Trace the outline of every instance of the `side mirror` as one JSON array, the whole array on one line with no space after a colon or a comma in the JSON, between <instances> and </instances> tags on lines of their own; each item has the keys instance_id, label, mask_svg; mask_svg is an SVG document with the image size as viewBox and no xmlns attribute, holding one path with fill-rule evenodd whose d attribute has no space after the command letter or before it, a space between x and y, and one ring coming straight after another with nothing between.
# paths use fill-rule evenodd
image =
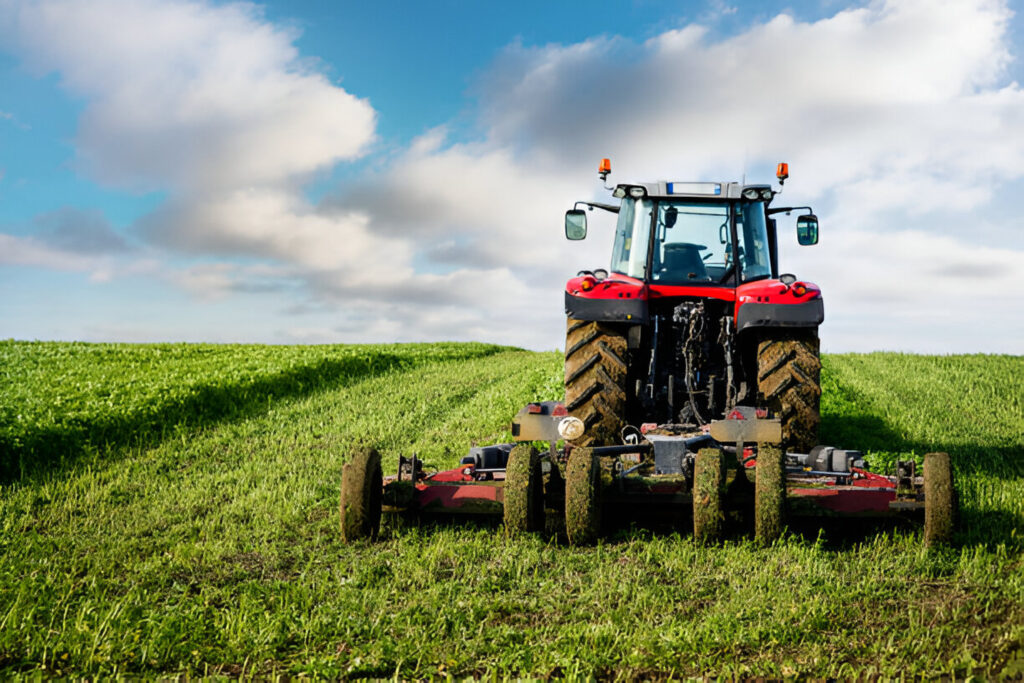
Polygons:
<instances>
[{"instance_id":1,"label":"side mirror","mask_svg":"<svg viewBox=\"0 0 1024 683\"><path fill-rule=\"evenodd\" d=\"M573 209L566 212L565 217L565 229L566 239L575 241L584 239L587 234L587 218L584 210Z\"/></svg>"},{"instance_id":2,"label":"side mirror","mask_svg":"<svg viewBox=\"0 0 1024 683\"><path fill-rule=\"evenodd\" d=\"M818 241L818 222L817 217L813 214L807 214L798 217L796 226L798 243L803 246L815 245Z\"/></svg>"},{"instance_id":3,"label":"side mirror","mask_svg":"<svg viewBox=\"0 0 1024 683\"><path fill-rule=\"evenodd\" d=\"M664 223L666 228L672 228L676 224L678 216L678 209L675 207L669 207L665 212L664 219Z\"/></svg>"}]
</instances>

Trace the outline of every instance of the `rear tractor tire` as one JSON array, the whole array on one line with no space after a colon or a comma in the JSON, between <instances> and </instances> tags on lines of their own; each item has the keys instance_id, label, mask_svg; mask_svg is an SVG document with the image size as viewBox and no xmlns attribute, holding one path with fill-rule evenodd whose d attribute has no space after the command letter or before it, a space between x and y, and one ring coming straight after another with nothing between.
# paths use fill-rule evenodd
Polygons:
<instances>
[{"instance_id":1,"label":"rear tractor tire","mask_svg":"<svg viewBox=\"0 0 1024 683\"><path fill-rule=\"evenodd\" d=\"M924 496L925 514L924 541L926 546L932 546L951 543L957 514L956 498L950 459L948 453L927 453L924 458Z\"/></svg>"},{"instance_id":2,"label":"rear tractor tire","mask_svg":"<svg viewBox=\"0 0 1024 683\"><path fill-rule=\"evenodd\" d=\"M621 431L625 424L627 366L627 340L623 333L609 324L567 318L567 329L565 369L565 404L569 414L582 420L585 426L584 435L573 442L578 446L598 446L618 443Z\"/></svg>"},{"instance_id":3,"label":"rear tractor tire","mask_svg":"<svg viewBox=\"0 0 1024 683\"><path fill-rule=\"evenodd\" d=\"M600 502L601 470L599 458L593 454L591 448L575 448L570 455L566 469L565 514L566 534L571 545L585 545L593 543L599 537L601 528L601 509Z\"/></svg>"},{"instance_id":4,"label":"rear tractor tire","mask_svg":"<svg viewBox=\"0 0 1024 683\"><path fill-rule=\"evenodd\" d=\"M376 539L380 528L382 505L383 481L380 457L376 449L368 448L353 453L349 461L343 466L340 500L340 513L341 529L343 540L348 543L363 539Z\"/></svg>"},{"instance_id":5,"label":"rear tractor tire","mask_svg":"<svg viewBox=\"0 0 1024 683\"><path fill-rule=\"evenodd\" d=\"M540 456L537 450L528 444L518 444L511 450L506 468L506 477L504 489L504 524L507 533L511 534L540 531L544 529L544 506L543 479Z\"/></svg>"},{"instance_id":6,"label":"rear tractor tire","mask_svg":"<svg viewBox=\"0 0 1024 683\"><path fill-rule=\"evenodd\" d=\"M757 349L758 389L765 406L772 410L782 423L783 443L786 450L807 454L818 443L821 364L819 354L819 342L816 330L773 330L771 338L760 341Z\"/></svg>"}]
</instances>

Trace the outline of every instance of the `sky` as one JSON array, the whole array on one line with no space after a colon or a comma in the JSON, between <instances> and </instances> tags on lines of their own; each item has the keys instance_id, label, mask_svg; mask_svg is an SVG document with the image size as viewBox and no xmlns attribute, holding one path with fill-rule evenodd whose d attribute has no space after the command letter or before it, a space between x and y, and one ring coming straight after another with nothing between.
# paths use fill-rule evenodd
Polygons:
<instances>
[{"instance_id":1,"label":"sky","mask_svg":"<svg viewBox=\"0 0 1024 683\"><path fill-rule=\"evenodd\" d=\"M699 180L771 182L777 161L788 161L791 175L777 203L813 206L822 227L818 246L798 247L790 217L780 220L781 269L822 286L826 315L820 337L827 352L887 350L926 353L1024 353L1024 90L1024 23L1015 4L993 0L920 0L755 2L646 0L489 3L449 0L430 2L202 2L190 0L0 0L0 339L305 343L477 340L545 350L564 346L563 282L582 268L608 267L613 225L594 212L586 242L565 241L562 215L577 200L608 200L596 171L601 157L613 160L610 181Z\"/></svg>"}]
</instances>

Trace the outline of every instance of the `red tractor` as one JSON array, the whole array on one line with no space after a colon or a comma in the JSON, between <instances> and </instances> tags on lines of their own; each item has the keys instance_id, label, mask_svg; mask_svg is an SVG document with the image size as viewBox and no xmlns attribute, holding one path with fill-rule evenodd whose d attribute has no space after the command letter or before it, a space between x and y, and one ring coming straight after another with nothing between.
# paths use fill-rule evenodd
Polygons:
<instances>
[{"instance_id":1,"label":"red tractor","mask_svg":"<svg viewBox=\"0 0 1024 683\"><path fill-rule=\"evenodd\" d=\"M950 460L946 453L927 453L922 476L915 460L897 461L893 475L874 474L859 451L817 445L820 400L818 327L823 320L822 294L816 285L779 272L776 215L797 212L797 241L803 246L817 243L819 223L809 207L771 207L788 175L786 164L778 165L779 191L769 185L664 182L618 185L610 189L618 205L580 201L565 216L566 237L577 240L587 236L587 215L580 205L618 214L610 270L584 271L567 283L565 297L568 318L564 400L529 403L512 420L513 443L471 448L456 468L434 471L415 456L399 456L397 474L383 478L379 453L369 448L353 454L343 468L340 508L342 534L347 541L376 537L382 514L501 516L507 532L548 531L580 544L596 540L607 525L637 518L674 525L690 523L697 540L721 539L727 528L752 528L762 543L777 539L790 520L844 517L863 518L924 517L924 538L928 544L950 541L957 507ZM599 174L606 181L611 165L604 159Z\"/></svg>"},{"instance_id":2,"label":"red tractor","mask_svg":"<svg viewBox=\"0 0 1024 683\"><path fill-rule=\"evenodd\" d=\"M695 430L730 413L736 406L760 407L781 419L785 447L806 454L818 443L820 372L818 328L824 317L822 294L816 285L779 272L777 214L804 211L797 219L797 241L804 246L818 243L818 223L809 207L771 207L788 174L787 164L778 164L779 187L721 182L682 182L626 183L610 188L619 205L580 201L565 216L566 237L574 241L587 235L587 216L580 204L618 214L610 270L583 271L566 284L565 305L568 318L565 373L565 404L570 414L584 421L585 435L578 442L589 446L619 443L626 424L672 424ZM606 158L599 169L603 181L611 171Z\"/></svg>"}]
</instances>

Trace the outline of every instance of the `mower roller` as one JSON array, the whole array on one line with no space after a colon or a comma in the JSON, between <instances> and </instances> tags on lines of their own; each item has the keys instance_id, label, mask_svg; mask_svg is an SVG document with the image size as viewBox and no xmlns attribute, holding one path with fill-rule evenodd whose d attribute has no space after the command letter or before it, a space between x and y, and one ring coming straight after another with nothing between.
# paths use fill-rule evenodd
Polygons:
<instances>
[{"instance_id":1,"label":"mower roller","mask_svg":"<svg viewBox=\"0 0 1024 683\"><path fill-rule=\"evenodd\" d=\"M564 401L531 402L512 420L513 443L472 448L456 468L432 472L417 456L400 456L396 475L382 477L379 454L370 448L356 452L344 467L341 491L342 534L346 541L376 537L382 513L501 516L508 533L548 531L579 545L594 542L608 526L630 519L691 526L698 542L715 542L734 529L752 527L758 543L773 543L790 523L802 518L924 518L924 541L930 545L951 540L956 517L956 499L950 460L946 453L928 453L920 475L915 461L899 461L890 477L871 472L861 452L818 444L820 381L818 327L824 319L823 295L817 285L779 271L777 215L797 213L797 243L806 246L818 243L818 221L810 207L771 207L788 176L788 165L778 164L778 186L680 182L632 183L606 187L620 203L578 202L565 216L565 235L573 241L587 237L587 210L597 209L618 215L610 270L581 271L564 289L567 323ZM598 169L603 182L611 172L607 158Z\"/></svg>"}]
</instances>

